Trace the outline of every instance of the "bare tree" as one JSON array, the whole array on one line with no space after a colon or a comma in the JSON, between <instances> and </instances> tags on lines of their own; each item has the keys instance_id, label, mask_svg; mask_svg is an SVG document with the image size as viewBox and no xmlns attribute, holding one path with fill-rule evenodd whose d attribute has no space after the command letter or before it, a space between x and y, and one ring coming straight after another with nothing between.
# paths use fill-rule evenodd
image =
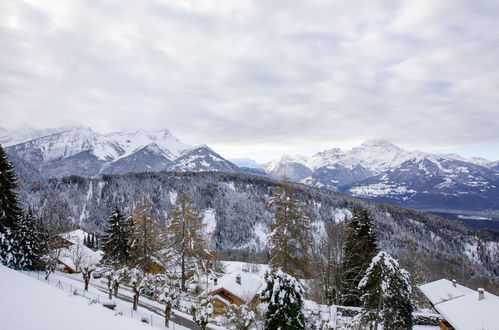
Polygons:
<instances>
[{"instance_id":1,"label":"bare tree","mask_svg":"<svg viewBox=\"0 0 499 330\"><path fill-rule=\"evenodd\" d=\"M84 282L84 290L87 291L88 291L89 282L90 282L91 275L96 269L95 265L92 265L94 264L84 262L81 266L81 272Z\"/></svg>"}]
</instances>

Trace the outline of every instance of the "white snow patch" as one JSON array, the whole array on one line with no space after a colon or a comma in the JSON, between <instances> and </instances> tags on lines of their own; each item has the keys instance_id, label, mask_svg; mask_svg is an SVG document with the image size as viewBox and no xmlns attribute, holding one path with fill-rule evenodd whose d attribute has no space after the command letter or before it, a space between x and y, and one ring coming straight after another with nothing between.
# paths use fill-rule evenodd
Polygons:
<instances>
[{"instance_id":1,"label":"white snow patch","mask_svg":"<svg viewBox=\"0 0 499 330\"><path fill-rule=\"evenodd\" d=\"M114 315L116 313L97 304L89 305L88 300L80 297L70 296L62 291L15 271L0 265L0 292L2 292L2 299L0 305L1 329L38 330L59 330L118 329L123 330L150 329L150 327L133 320Z\"/></svg>"},{"instance_id":2,"label":"white snow patch","mask_svg":"<svg viewBox=\"0 0 499 330\"><path fill-rule=\"evenodd\" d=\"M351 218L352 217L352 213L349 209L345 208L335 208L333 209L332 210L332 214L333 220L335 223L339 223L343 222L343 221Z\"/></svg>"},{"instance_id":3,"label":"white snow patch","mask_svg":"<svg viewBox=\"0 0 499 330\"><path fill-rule=\"evenodd\" d=\"M204 229L204 233L208 235L213 233L215 231L216 227L216 214L214 209L206 209L204 213L203 221L202 221L205 226Z\"/></svg>"}]
</instances>

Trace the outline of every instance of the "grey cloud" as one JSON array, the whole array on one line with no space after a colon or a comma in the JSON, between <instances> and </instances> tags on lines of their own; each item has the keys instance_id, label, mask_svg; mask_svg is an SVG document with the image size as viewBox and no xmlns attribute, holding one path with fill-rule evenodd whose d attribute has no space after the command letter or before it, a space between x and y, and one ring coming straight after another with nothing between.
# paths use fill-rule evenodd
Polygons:
<instances>
[{"instance_id":1,"label":"grey cloud","mask_svg":"<svg viewBox=\"0 0 499 330\"><path fill-rule=\"evenodd\" d=\"M481 144L499 140L499 93L499 73L496 69L499 52L499 7L492 2L482 1L319 1L244 1L220 3L207 0L199 3L187 1L93 2L75 1L60 7L51 2L5 1L0 7L0 103L6 127L13 127L25 123L48 127L79 123L103 131L137 128L169 128L187 142L221 145L262 145L278 149L284 144L293 144L298 149L346 144L363 139L380 137L423 149L427 146L458 147Z\"/></svg>"}]
</instances>

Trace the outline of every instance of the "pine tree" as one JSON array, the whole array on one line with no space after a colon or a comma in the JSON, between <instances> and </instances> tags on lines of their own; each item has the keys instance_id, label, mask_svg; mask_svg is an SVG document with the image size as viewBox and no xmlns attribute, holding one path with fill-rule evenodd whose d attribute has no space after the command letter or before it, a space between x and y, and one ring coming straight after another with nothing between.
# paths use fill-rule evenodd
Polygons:
<instances>
[{"instance_id":1,"label":"pine tree","mask_svg":"<svg viewBox=\"0 0 499 330\"><path fill-rule=\"evenodd\" d=\"M262 293L261 301L269 304L265 315L264 328L269 330L280 329L305 329L305 319L303 311L303 299L304 289L300 282L293 277L285 273L279 269L271 272L267 272L265 277L266 287Z\"/></svg>"},{"instance_id":2,"label":"pine tree","mask_svg":"<svg viewBox=\"0 0 499 330\"><path fill-rule=\"evenodd\" d=\"M143 196L132 211L132 216L133 226L130 235L130 255L134 264L140 267L143 271L148 272L152 270L154 262L157 260L156 256L161 247L160 230L157 218L152 212L153 206L151 202L147 197Z\"/></svg>"},{"instance_id":3,"label":"pine tree","mask_svg":"<svg viewBox=\"0 0 499 330\"><path fill-rule=\"evenodd\" d=\"M278 186L268 204L274 211L274 222L269 225L271 231L269 238L270 259L269 264L274 267L280 268L285 272L294 276L306 276L308 273L308 254L311 244L309 232L310 226L310 219L306 216L303 203L299 201L295 190L288 181L284 181L282 185Z\"/></svg>"},{"instance_id":4,"label":"pine tree","mask_svg":"<svg viewBox=\"0 0 499 330\"><path fill-rule=\"evenodd\" d=\"M44 270L44 262L41 260L46 249L46 239L40 224L41 220L37 222L35 219L31 210L30 210L23 215L19 224L13 231L13 247L12 252L14 256L12 267L14 268L26 270Z\"/></svg>"},{"instance_id":5,"label":"pine tree","mask_svg":"<svg viewBox=\"0 0 499 330\"><path fill-rule=\"evenodd\" d=\"M378 329L379 326L384 329L412 329L413 321L412 313L413 309L411 285L408 271L400 268L398 262L385 252L381 250L373 259L359 285L359 289L364 293L361 298L363 310L360 315L361 322L373 329Z\"/></svg>"},{"instance_id":6,"label":"pine tree","mask_svg":"<svg viewBox=\"0 0 499 330\"><path fill-rule=\"evenodd\" d=\"M368 211L364 209L354 209L352 218L347 221L347 234L346 241L344 245L343 259L341 267L341 280L342 278L341 288L342 304L348 306L361 306L360 296L358 285L371 261L378 251L377 240L374 230L374 223L372 218Z\"/></svg>"},{"instance_id":7,"label":"pine tree","mask_svg":"<svg viewBox=\"0 0 499 330\"><path fill-rule=\"evenodd\" d=\"M130 248L129 244L130 238L130 229L128 225L128 221L117 206L115 206L112 214L109 218L107 228L105 232L106 234L103 239L103 249L104 253L102 262L109 265L124 265L128 263L130 259Z\"/></svg>"},{"instance_id":8,"label":"pine tree","mask_svg":"<svg viewBox=\"0 0 499 330\"><path fill-rule=\"evenodd\" d=\"M181 267L181 290L186 291L186 281L188 272L200 267L206 268L206 261L212 258L211 254L205 249L205 242L201 232L203 227L202 218L194 203L186 194L183 193L178 195L176 202L169 216L169 221L164 238L166 243L169 247L168 254L175 259L177 264Z\"/></svg>"},{"instance_id":9,"label":"pine tree","mask_svg":"<svg viewBox=\"0 0 499 330\"><path fill-rule=\"evenodd\" d=\"M1 145L0 146L0 262L8 265L15 266L18 262L12 254L15 242L13 236L22 215L22 211L18 204L18 200L17 195L14 190L18 185L13 166L9 161Z\"/></svg>"}]
</instances>

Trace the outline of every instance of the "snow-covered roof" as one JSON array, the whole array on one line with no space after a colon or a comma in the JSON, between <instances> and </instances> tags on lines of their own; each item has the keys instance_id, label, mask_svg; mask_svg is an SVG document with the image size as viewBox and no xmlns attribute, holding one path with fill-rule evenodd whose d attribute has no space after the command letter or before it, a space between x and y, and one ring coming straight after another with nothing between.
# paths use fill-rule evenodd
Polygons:
<instances>
[{"instance_id":1,"label":"snow-covered roof","mask_svg":"<svg viewBox=\"0 0 499 330\"><path fill-rule=\"evenodd\" d=\"M460 297L475 292L475 291L466 287L456 283L456 286L453 285L453 282L446 279L441 279L439 280L422 285L418 286L419 288L427 298L434 305Z\"/></svg>"},{"instance_id":2,"label":"snow-covered roof","mask_svg":"<svg viewBox=\"0 0 499 330\"><path fill-rule=\"evenodd\" d=\"M499 330L499 297L488 292L484 293L483 299L479 299L479 292L458 284L454 287L452 282L445 279L440 280L419 286L421 290L432 303L437 311L457 330L480 330L484 329L491 330Z\"/></svg>"},{"instance_id":3,"label":"snow-covered roof","mask_svg":"<svg viewBox=\"0 0 499 330\"><path fill-rule=\"evenodd\" d=\"M255 297L259 293L263 286L264 281L261 277L255 274L247 272L241 271L237 271L225 275L217 279L217 286L212 282L208 287L207 292L210 293L214 292L220 289L225 289L239 298L245 301L249 301ZM239 275L241 279L240 282L242 284L238 284L236 279Z\"/></svg>"},{"instance_id":4,"label":"snow-covered roof","mask_svg":"<svg viewBox=\"0 0 499 330\"><path fill-rule=\"evenodd\" d=\"M60 234L61 237L69 241L74 244L81 243L83 243L84 239L84 237L88 236L89 234L80 229L78 229L76 230Z\"/></svg>"},{"instance_id":5,"label":"snow-covered roof","mask_svg":"<svg viewBox=\"0 0 499 330\"><path fill-rule=\"evenodd\" d=\"M60 234L61 237L73 243L73 245L71 245L67 248L61 248L60 253L59 260L66 265L76 271L75 259L80 263L89 264L98 264L102 257L102 251L94 251L83 244L84 238L89 234L79 229L66 233Z\"/></svg>"},{"instance_id":6,"label":"snow-covered roof","mask_svg":"<svg viewBox=\"0 0 499 330\"><path fill-rule=\"evenodd\" d=\"M484 298L479 300L478 292L473 291L473 293L439 304L435 306L436 310L457 330L480 330L484 329L491 330L499 330L499 297L488 292L484 292Z\"/></svg>"}]
</instances>

